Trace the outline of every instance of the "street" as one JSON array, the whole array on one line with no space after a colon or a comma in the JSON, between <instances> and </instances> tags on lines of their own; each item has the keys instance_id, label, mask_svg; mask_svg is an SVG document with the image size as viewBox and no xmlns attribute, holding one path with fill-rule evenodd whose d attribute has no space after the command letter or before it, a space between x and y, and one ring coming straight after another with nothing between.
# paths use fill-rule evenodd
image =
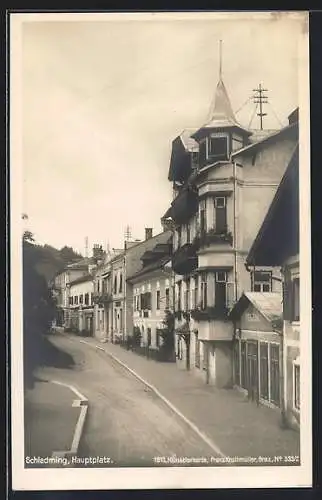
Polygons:
<instances>
[{"instance_id":1,"label":"street","mask_svg":"<svg viewBox=\"0 0 322 500\"><path fill-rule=\"evenodd\" d=\"M215 452L177 416L156 395L105 353L81 342L76 338L69 338L63 335L52 335L51 340L57 347L73 356L75 363L74 369L60 369L46 368L42 369L42 377L50 379L55 379L75 387L88 399L88 411L83 433L77 457L109 457L114 466L149 466L158 465L152 460L156 457L207 457L216 456Z\"/></svg>"}]
</instances>

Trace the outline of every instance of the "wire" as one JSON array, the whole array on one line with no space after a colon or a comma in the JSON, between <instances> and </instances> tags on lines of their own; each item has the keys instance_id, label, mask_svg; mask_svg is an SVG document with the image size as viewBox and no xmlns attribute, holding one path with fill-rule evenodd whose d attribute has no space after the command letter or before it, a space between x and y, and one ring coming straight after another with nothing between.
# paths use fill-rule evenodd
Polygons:
<instances>
[{"instance_id":1,"label":"wire","mask_svg":"<svg viewBox=\"0 0 322 500\"><path fill-rule=\"evenodd\" d=\"M276 119L279 123L282 128L283 126L283 124L275 112L273 107L271 103L269 101L268 103L270 106Z\"/></svg>"},{"instance_id":2,"label":"wire","mask_svg":"<svg viewBox=\"0 0 322 500\"><path fill-rule=\"evenodd\" d=\"M237 111L235 111L235 114L238 114L245 105L250 101L251 97L248 97L246 101L239 107Z\"/></svg>"},{"instance_id":3,"label":"wire","mask_svg":"<svg viewBox=\"0 0 322 500\"><path fill-rule=\"evenodd\" d=\"M250 128L252 122L258 107L258 103L257 103L253 113L251 117L251 119L249 123L248 128Z\"/></svg>"}]
</instances>

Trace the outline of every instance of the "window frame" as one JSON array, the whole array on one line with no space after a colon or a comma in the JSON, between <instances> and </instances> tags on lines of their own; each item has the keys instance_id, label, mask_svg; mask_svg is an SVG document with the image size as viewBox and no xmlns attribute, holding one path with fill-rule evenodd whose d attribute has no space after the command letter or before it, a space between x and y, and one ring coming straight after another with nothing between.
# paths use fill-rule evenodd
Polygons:
<instances>
[{"instance_id":1,"label":"window frame","mask_svg":"<svg viewBox=\"0 0 322 500\"><path fill-rule=\"evenodd\" d=\"M220 158L222 159L217 161L227 161L229 158L229 137L225 134L220 134L216 135L212 134L207 138L207 159L210 160L216 160L216 158ZM226 144L226 147L225 158L221 158L224 156L224 153L211 153L211 145L212 141L217 141L215 140L220 141L225 140Z\"/></svg>"}]
</instances>

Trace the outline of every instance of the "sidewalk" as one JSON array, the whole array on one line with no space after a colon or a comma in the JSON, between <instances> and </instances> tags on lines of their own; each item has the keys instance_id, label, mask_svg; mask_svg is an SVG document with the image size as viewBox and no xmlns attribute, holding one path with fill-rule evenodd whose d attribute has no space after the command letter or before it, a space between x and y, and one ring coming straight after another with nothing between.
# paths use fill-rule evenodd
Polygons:
<instances>
[{"instance_id":1,"label":"sidewalk","mask_svg":"<svg viewBox=\"0 0 322 500\"><path fill-rule=\"evenodd\" d=\"M80 409L77 407L72 407L73 402L77 396L67 387L47 381L37 381L33 389L28 391L25 398L25 457L51 457L53 452L68 451L71 447L75 428L79 417Z\"/></svg>"},{"instance_id":2,"label":"sidewalk","mask_svg":"<svg viewBox=\"0 0 322 500\"><path fill-rule=\"evenodd\" d=\"M233 389L229 390L219 389L206 385L191 373L177 367L175 363L162 363L147 359L121 347L110 343L103 344L92 338L86 338L85 341L98 346L116 357L157 389L164 396L183 414L213 441L226 456L261 456L266 457L299 455L300 441L300 434L292 430L285 430L280 427L280 412L263 406L259 406L246 400L244 395Z\"/></svg>"}]
</instances>

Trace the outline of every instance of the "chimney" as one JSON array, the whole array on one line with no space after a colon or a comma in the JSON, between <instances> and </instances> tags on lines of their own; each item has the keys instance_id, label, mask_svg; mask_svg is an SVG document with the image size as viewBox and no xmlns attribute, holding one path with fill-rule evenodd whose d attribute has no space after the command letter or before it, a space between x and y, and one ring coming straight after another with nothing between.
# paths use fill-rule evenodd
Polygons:
<instances>
[{"instance_id":1,"label":"chimney","mask_svg":"<svg viewBox=\"0 0 322 500\"><path fill-rule=\"evenodd\" d=\"M153 236L153 229L151 228L145 228L145 240L151 239Z\"/></svg>"},{"instance_id":2,"label":"chimney","mask_svg":"<svg viewBox=\"0 0 322 500\"><path fill-rule=\"evenodd\" d=\"M96 244L94 244L93 247L93 257L96 259L102 258L103 254L103 250L102 245Z\"/></svg>"}]
</instances>

